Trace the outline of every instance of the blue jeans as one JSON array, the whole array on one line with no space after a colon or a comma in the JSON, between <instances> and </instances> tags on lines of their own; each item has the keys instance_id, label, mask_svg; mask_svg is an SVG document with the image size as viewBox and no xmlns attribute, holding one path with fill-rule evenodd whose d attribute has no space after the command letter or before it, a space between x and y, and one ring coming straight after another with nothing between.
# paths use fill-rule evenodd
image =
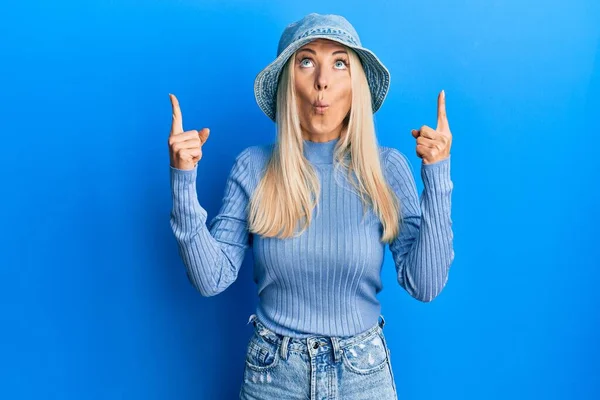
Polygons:
<instances>
[{"instance_id":1,"label":"blue jeans","mask_svg":"<svg viewBox=\"0 0 600 400\"><path fill-rule=\"evenodd\" d=\"M244 379L239 393L240 399L267 400L275 399L280 400L340 400L397 400L397 393L390 360L390 353L383 333L384 319L380 314L381 321L362 333L343 337L313 336L302 339L283 336L268 329L261 323L256 314L252 314L248 322L253 322L254 330L248 344L245 362Z\"/></svg>"}]
</instances>

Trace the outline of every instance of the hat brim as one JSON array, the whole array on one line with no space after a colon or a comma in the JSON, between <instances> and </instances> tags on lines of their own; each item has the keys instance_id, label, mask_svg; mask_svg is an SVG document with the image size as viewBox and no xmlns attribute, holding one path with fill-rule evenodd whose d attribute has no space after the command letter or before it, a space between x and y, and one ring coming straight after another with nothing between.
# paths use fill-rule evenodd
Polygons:
<instances>
[{"instance_id":1,"label":"hat brim","mask_svg":"<svg viewBox=\"0 0 600 400\"><path fill-rule=\"evenodd\" d=\"M271 120L276 121L276 98L277 86L282 68L293 53L302 46L316 39L320 38L332 40L353 49L358 54L365 72L371 93L372 109L374 113L381 107L388 93L390 84L390 75L389 71L373 52L366 48L350 43L341 36L326 34L321 35L317 34L306 37L293 42L284 49L274 61L257 74L254 84L254 91L256 102L263 111Z\"/></svg>"}]
</instances>

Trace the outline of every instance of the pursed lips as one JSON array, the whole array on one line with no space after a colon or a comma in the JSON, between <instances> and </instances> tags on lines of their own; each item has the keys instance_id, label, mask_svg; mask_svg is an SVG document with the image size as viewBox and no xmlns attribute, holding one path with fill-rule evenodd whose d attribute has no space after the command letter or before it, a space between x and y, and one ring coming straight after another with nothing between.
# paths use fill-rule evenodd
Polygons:
<instances>
[{"instance_id":1,"label":"pursed lips","mask_svg":"<svg viewBox=\"0 0 600 400\"><path fill-rule=\"evenodd\" d=\"M329 105L329 104L326 103L321 101L316 101L318 102L313 103L313 107L318 114L324 114L327 109L328 109Z\"/></svg>"}]
</instances>

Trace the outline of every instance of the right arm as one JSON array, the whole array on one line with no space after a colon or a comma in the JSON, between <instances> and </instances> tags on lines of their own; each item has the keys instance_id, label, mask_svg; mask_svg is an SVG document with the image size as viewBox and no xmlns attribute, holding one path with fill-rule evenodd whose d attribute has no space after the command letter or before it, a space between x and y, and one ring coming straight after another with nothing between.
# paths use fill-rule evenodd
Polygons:
<instances>
[{"instance_id":1,"label":"right arm","mask_svg":"<svg viewBox=\"0 0 600 400\"><path fill-rule=\"evenodd\" d=\"M213 296L223 291L235 281L244 258L245 251L249 246L249 233L247 227L247 208L249 197L244 185L248 183L249 165L249 147L238 155L227 179L222 205L220 210L207 227L207 212L198 202L196 187L197 166L190 170L184 170L170 167L171 185L173 205L170 217L170 224L179 248L179 253L185 266L188 278L195 288L204 296Z\"/></svg>"}]
</instances>

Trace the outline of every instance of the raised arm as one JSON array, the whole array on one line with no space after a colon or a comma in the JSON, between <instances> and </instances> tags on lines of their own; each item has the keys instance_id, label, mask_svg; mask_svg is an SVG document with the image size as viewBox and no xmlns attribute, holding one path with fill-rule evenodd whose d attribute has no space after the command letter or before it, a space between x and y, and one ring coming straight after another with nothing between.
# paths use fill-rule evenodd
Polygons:
<instances>
[{"instance_id":1,"label":"raised arm","mask_svg":"<svg viewBox=\"0 0 600 400\"><path fill-rule=\"evenodd\" d=\"M450 156L443 160L430 164L421 164L421 175L425 186L419 202L415 181L407 159L401 152L391 147L387 157L387 168L390 183L401 203L402 224L399 236L389 245L395 265L398 283L414 298L424 302L430 302L441 292L447 281L450 266L454 258L451 212L451 197L453 186L450 176Z\"/></svg>"},{"instance_id":2,"label":"raised arm","mask_svg":"<svg viewBox=\"0 0 600 400\"><path fill-rule=\"evenodd\" d=\"M247 229L247 207L249 196L246 187L249 170L249 147L238 155L227 179L222 205L219 212L207 226L207 211L199 204L196 189L197 166L190 170L181 170L171 166L171 185L173 205L170 217L170 225L179 245L179 252L185 266L189 280L203 296L212 296L220 293L235 281L244 258L245 251L249 245L249 233Z\"/></svg>"}]
</instances>

